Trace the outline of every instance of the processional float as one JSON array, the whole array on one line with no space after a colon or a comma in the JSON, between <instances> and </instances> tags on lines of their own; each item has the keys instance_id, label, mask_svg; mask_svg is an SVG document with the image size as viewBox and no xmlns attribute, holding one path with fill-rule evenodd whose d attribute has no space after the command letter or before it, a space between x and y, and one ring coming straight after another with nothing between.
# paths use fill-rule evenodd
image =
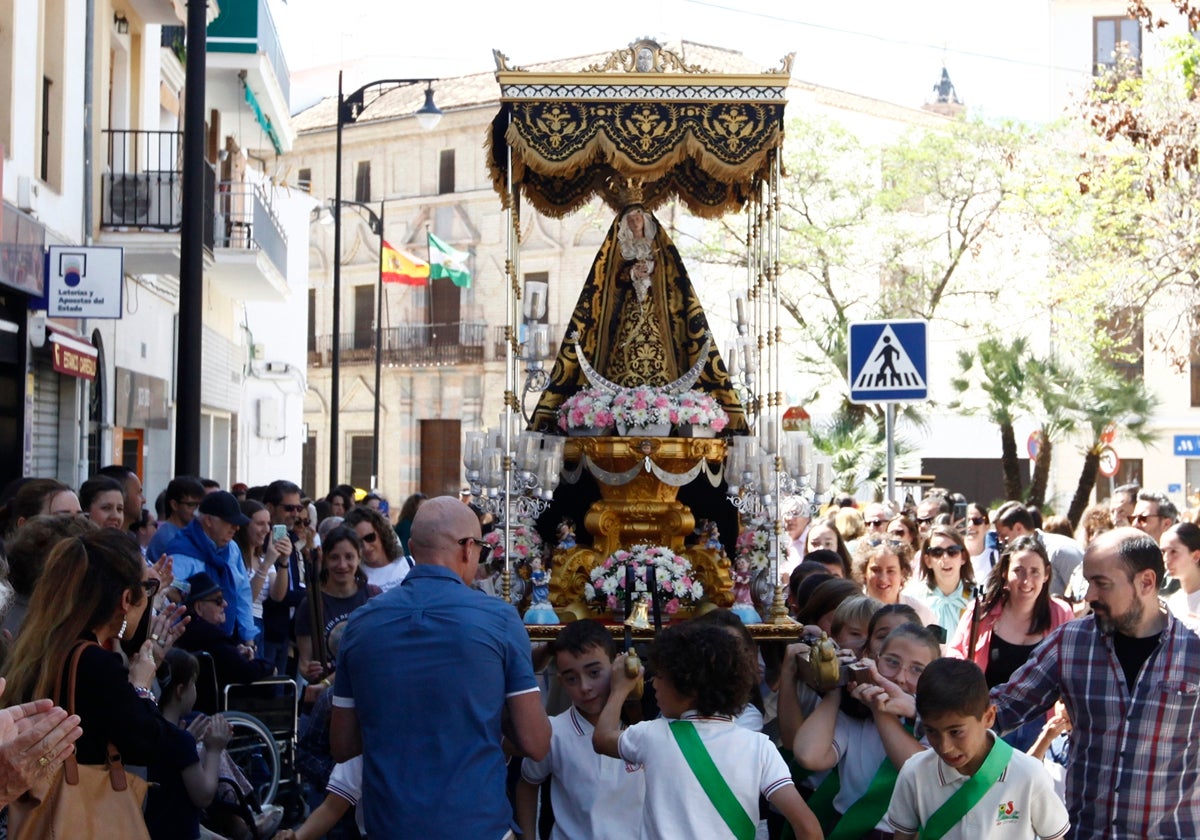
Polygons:
<instances>
[{"instance_id":1,"label":"processional float","mask_svg":"<svg viewBox=\"0 0 1200 840\"><path fill-rule=\"evenodd\" d=\"M502 596L529 600L544 624L630 606L642 590L655 594L654 606L699 610L735 606L750 624L761 614L769 622L787 622L779 564L786 548L782 508L787 503L812 506L820 492L821 465L803 432L784 430L779 307L779 192L784 111L792 57L785 57L780 69L756 74L712 72L645 38L578 72L528 72L495 52L501 104L487 141L492 181L507 213L506 409L491 432L468 432L464 460L476 497L503 521L497 539L504 558ZM522 212L564 217L598 200L614 212L549 372L535 362L550 344L546 325L534 322L549 290L521 283ZM745 288L731 293L730 317L737 334L723 356L678 250L654 211L679 205L702 220L744 213ZM558 531L558 544L534 568L517 568L537 542L533 519L543 534ZM524 362L525 392L539 395L529 415L516 391ZM700 519L708 532L689 545Z\"/></svg>"}]
</instances>

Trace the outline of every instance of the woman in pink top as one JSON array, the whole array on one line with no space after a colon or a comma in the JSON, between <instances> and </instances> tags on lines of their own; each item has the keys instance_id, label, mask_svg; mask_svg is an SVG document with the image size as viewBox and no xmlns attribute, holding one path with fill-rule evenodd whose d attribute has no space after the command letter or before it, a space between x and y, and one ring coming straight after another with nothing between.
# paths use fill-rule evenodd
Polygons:
<instances>
[{"instance_id":1,"label":"woman in pink top","mask_svg":"<svg viewBox=\"0 0 1200 840\"><path fill-rule=\"evenodd\" d=\"M990 574L977 621L971 609L963 616L951 644L951 655L975 661L985 673L989 688L1007 682L1011 676L1029 657L1035 647L1055 628L1071 620L1074 615L1069 605L1051 596L1049 590L1052 568L1045 546L1036 534L1017 538L1008 545ZM1041 721L1033 721L1004 738L1014 747L1023 751L1032 744L1041 728Z\"/></svg>"}]
</instances>

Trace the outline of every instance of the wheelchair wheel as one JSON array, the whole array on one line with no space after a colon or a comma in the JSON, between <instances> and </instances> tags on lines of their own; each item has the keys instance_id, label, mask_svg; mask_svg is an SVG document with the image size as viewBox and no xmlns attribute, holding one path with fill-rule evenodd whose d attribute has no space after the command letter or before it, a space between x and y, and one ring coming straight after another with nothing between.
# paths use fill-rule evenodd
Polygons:
<instances>
[{"instance_id":1,"label":"wheelchair wheel","mask_svg":"<svg viewBox=\"0 0 1200 840\"><path fill-rule=\"evenodd\" d=\"M278 790L281 773L281 761L277 742L271 732L258 718L244 712L228 711L222 715L232 727L232 737L226 749L229 756L249 780L261 806L266 806L272 803Z\"/></svg>"}]
</instances>

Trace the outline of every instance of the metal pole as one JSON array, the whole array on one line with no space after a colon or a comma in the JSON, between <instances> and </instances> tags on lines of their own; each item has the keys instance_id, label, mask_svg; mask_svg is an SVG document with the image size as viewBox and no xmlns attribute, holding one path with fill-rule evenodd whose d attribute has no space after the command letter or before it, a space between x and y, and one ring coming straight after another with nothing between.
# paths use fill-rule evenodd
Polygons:
<instances>
[{"instance_id":1,"label":"metal pole","mask_svg":"<svg viewBox=\"0 0 1200 840\"><path fill-rule=\"evenodd\" d=\"M382 325L383 311L383 266L385 202L381 200L378 220L379 236L379 261L377 283L377 305L376 309L374 411L372 466L372 490L379 485L381 398L382 341L383 335Z\"/></svg>"},{"instance_id":2,"label":"metal pole","mask_svg":"<svg viewBox=\"0 0 1200 840\"><path fill-rule=\"evenodd\" d=\"M329 488L337 487L339 481L339 434L340 367L341 267L341 217L342 183L343 116L344 104L341 70L339 72L336 124L335 193L333 212L334 222L334 254L332 284L332 314L329 445Z\"/></svg>"},{"instance_id":3,"label":"metal pole","mask_svg":"<svg viewBox=\"0 0 1200 840\"><path fill-rule=\"evenodd\" d=\"M200 448L203 288L205 152L205 93L207 0L188 0L187 29L187 51L183 153L178 353L176 372L176 414L175 475L200 475Z\"/></svg>"},{"instance_id":4,"label":"metal pole","mask_svg":"<svg viewBox=\"0 0 1200 840\"><path fill-rule=\"evenodd\" d=\"M893 504L895 500L895 480L894 467L895 447L894 443L895 421L895 404L889 402L885 404L887 476L887 500Z\"/></svg>"}]
</instances>

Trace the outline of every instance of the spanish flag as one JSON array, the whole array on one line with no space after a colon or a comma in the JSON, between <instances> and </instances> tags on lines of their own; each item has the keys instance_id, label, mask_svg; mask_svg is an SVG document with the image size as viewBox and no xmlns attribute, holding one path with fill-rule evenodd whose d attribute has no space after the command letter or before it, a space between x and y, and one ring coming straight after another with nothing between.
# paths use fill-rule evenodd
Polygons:
<instances>
[{"instance_id":1,"label":"spanish flag","mask_svg":"<svg viewBox=\"0 0 1200 840\"><path fill-rule=\"evenodd\" d=\"M384 240L381 255L381 275L384 283L396 283L414 286L422 286L427 284L430 272L430 267L428 263L404 251L396 249Z\"/></svg>"}]
</instances>

